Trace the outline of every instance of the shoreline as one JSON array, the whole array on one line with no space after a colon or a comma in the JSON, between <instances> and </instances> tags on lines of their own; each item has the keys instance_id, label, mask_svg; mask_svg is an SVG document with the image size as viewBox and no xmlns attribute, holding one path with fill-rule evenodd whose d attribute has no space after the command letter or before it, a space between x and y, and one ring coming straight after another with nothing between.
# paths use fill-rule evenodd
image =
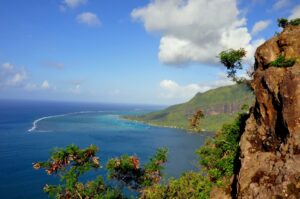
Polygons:
<instances>
[{"instance_id":1,"label":"shoreline","mask_svg":"<svg viewBox=\"0 0 300 199\"><path fill-rule=\"evenodd\" d=\"M128 116L121 116L121 118L126 120L135 122L144 124L155 127L168 128L183 130L187 133L195 133L193 134L197 133L200 134L206 132L211 132L206 130L205 129L200 131L196 131L196 130L189 129L182 127L175 126L161 125L148 122L139 120L135 120L135 119L128 118Z\"/></svg>"}]
</instances>

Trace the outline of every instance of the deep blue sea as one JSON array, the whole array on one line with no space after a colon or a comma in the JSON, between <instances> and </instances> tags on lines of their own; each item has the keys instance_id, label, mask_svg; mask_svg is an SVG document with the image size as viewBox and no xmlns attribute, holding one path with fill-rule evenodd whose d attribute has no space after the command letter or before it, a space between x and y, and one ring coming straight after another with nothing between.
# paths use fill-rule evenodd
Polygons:
<instances>
[{"instance_id":1,"label":"deep blue sea","mask_svg":"<svg viewBox=\"0 0 300 199\"><path fill-rule=\"evenodd\" d=\"M132 105L100 104L92 103L48 102L24 101L10 100L0 100L0 199L40 199L47 198L47 195L43 193L42 189L45 184L57 183L59 181L53 176L49 176L42 170L35 171L32 167L32 162L45 161L49 158L49 153L53 147L64 147L70 144L75 144L81 147L86 147L92 144L97 145L100 149L99 156L103 166L108 159L124 154L134 154L138 155L143 163L153 154L158 147L167 147L169 150L169 158L165 172L165 179L172 177L178 177L182 172L190 170L196 170L198 161L195 150L201 146L208 134L191 134L182 130L167 128L154 127L139 123L121 119L120 115L140 114L163 108L154 106ZM95 178L95 174L106 177L105 168L98 171L89 173L82 180L86 180Z\"/></svg>"}]
</instances>

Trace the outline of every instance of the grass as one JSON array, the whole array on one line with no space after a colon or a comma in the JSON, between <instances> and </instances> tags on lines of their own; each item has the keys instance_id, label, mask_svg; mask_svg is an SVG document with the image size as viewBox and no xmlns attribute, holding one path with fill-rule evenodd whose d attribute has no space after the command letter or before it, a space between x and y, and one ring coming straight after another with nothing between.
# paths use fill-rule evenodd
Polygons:
<instances>
[{"instance_id":1,"label":"grass","mask_svg":"<svg viewBox=\"0 0 300 199\"><path fill-rule=\"evenodd\" d=\"M270 63L272 65L270 66L279 67L291 67L296 63L296 59L294 58L286 58L282 55L280 55L275 59L277 60L275 60Z\"/></svg>"}]
</instances>

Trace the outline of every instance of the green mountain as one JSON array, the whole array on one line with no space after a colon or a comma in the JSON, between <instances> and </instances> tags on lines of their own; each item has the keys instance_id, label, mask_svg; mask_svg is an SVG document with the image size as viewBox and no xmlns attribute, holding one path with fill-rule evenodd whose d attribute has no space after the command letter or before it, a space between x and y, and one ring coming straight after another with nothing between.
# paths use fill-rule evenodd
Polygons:
<instances>
[{"instance_id":1,"label":"green mountain","mask_svg":"<svg viewBox=\"0 0 300 199\"><path fill-rule=\"evenodd\" d=\"M254 101L254 96L252 92L246 85L242 84L236 84L236 85L221 87L207 91L208 92L200 93L196 94L191 100L185 103L180 104L171 106L163 110L149 113L144 115L127 116L126 119L128 119L143 122L152 125L179 128L189 129L190 127L189 118L194 114L196 110L203 109L205 117L201 121L201 129L209 131L215 131L220 129L224 123L229 123L233 121L238 112L241 108L241 106L245 104L250 106Z\"/></svg>"}]
</instances>

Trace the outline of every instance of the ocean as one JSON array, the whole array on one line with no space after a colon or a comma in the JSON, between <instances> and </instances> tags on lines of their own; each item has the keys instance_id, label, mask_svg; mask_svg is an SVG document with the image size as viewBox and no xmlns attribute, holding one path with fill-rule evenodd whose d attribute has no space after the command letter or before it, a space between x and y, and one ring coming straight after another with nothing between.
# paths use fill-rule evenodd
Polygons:
<instances>
[{"instance_id":1,"label":"ocean","mask_svg":"<svg viewBox=\"0 0 300 199\"><path fill-rule=\"evenodd\" d=\"M11 100L0 100L0 199L39 199L48 198L42 189L45 184L54 184L58 183L58 179L53 176L49 176L42 170L35 171L32 167L32 162L45 161L49 158L49 152L55 147L64 147L71 144L75 144L81 147L86 147L93 144L99 147L101 151L97 154L100 158L103 166L108 159L125 154L138 155L143 163L160 147L167 147L169 150L169 158L166 166L164 179L166 180L171 177L179 177L182 172L193 170L198 170L198 161L195 150L201 146L209 133L199 134L194 134L188 133L183 130L168 128L155 127L140 123L125 120L120 117L123 115L142 114L163 108L157 106L114 104L82 103L58 102L47 102ZM94 179L96 175L102 175L106 178L105 167L95 172L90 172L84 176L83 180Z\"/></svg>"}]
</instances>

